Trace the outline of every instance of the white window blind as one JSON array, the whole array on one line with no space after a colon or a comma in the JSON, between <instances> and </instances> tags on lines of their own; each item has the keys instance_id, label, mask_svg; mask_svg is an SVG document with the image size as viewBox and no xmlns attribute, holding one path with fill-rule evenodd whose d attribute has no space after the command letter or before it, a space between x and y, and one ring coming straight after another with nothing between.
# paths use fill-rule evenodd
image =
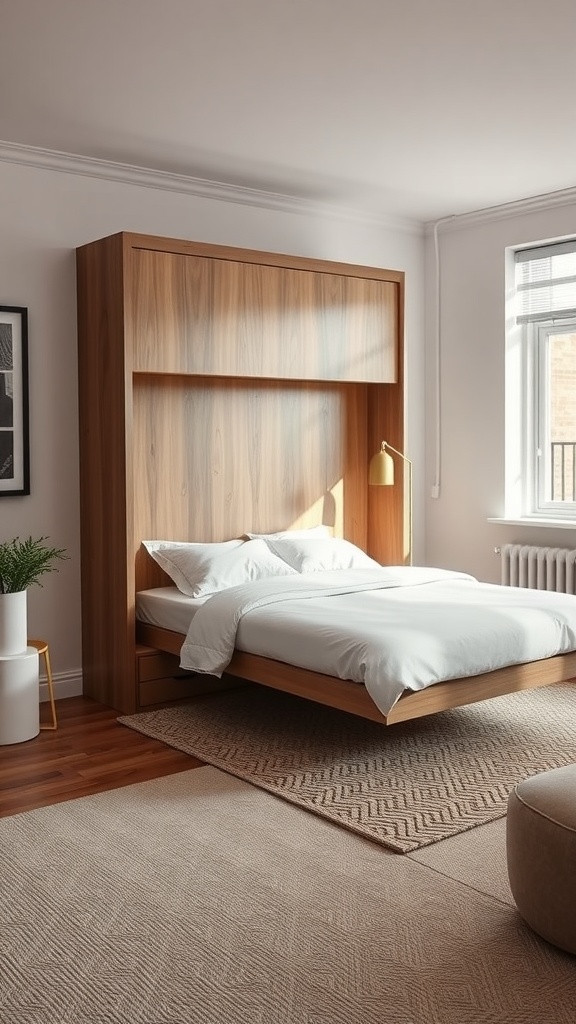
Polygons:
<instances>
[{"instance_id":1,"label":"white window blind","mask_svg":"<svg viewBox=\"0 0 576 1024\"><path fill-rule=\"evenodd\" d=\"M516 274L517 322L522 323L533 321L576 317L576 239L520 250L515 253Z\"/></svg>"}]
</instances>

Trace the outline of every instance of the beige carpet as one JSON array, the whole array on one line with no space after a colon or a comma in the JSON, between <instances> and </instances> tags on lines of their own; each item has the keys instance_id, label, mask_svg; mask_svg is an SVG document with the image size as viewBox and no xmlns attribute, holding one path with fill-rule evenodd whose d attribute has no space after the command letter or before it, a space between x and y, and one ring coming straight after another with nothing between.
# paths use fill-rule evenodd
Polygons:
<instances>
[{"instance_id":1,"label":"beige carpet","mask_svg":"<svg viewBox=\"0 0 576 1024\"><path fill-rule=\"evenodd\" d=\"M217 769L206 767L0 820L0 1024L487 1024L575 1024L576 960L542 941L525 926L510 900L503 871L501 821L484 826L412 856L401 857ZM420 859L437 854L444 846L448 856L429 865ZM484 865L479 883L473 864ZM458 843L458 863L450 867Z\"/></svg>"},{"instance_id":2,"label":"beige carpet","mask_svg":"<svg viewBox=\"0 0 576 1024\"><path fill-rule=\"evenodd\" d=\"M563 684L495 699L389 728L263 687L250 687L218 693L180 706L119 718L120 722L186 752L403 854L505 815L509 791L525 776L576 761L576 684Z\"/></svg>"}]
</instances>

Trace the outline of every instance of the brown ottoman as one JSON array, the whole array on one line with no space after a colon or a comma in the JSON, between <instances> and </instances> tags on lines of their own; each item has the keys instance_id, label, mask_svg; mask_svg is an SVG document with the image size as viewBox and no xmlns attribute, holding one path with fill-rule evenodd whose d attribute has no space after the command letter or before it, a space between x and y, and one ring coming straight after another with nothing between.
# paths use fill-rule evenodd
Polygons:
<instances>
[{"instance_id":1,"label":"brown ottoman","mask_svg":"<svg viewBox=\"0 0 576 1024\"><path fill-rule=\"evenodd\" d=\"M537 774L519 783L509 795L506 834L508 873L512 893L518 909L523 918L540 936L561 949L576 954L576 764Z\"/></svg>"}]
</instances>

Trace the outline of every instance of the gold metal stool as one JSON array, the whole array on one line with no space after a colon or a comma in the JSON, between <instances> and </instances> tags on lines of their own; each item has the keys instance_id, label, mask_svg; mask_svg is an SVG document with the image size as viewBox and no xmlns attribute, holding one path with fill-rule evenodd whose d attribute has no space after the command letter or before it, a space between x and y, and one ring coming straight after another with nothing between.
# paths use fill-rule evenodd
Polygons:
<instances>
[{"instance_id":1,"label":"gold metal stool","mask_svg":"<svg viewBox=\"0 0 576 1024\"><path fill-rule=\"evenodd\" d=\"M52 724L40 724L40 730L55 730L57 727L57 719L54 695L52 674L49 650L49 646L47 642L43 640L28 640L28 645L37 649L39 656L43 654L45 661L46 673L46 677L51 708L52 720Z\"/></svg>"}]
</instances>

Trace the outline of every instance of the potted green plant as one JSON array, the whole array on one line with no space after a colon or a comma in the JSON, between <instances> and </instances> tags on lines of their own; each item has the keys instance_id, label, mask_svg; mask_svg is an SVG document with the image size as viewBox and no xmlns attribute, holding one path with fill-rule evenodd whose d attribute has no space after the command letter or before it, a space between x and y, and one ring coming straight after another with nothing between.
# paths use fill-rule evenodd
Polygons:
<instances>
[{"instance_id":1,"label":"potted green plant","mask_svg":"<svg viewBox=\"0 0 576 1024\"><path fill-rule=\"evenodd\" d=\"M0 543L0 656L9 656L20 653L27 648L27 613L26 592L29 587L36 584L41 586L40 577L46 573L57 570L56 560L68 558L64 549L52 547L45 543L48 538L43 536L36 539L30 537L21 541L19 537Z\"/></svg>"}]
</instances>

